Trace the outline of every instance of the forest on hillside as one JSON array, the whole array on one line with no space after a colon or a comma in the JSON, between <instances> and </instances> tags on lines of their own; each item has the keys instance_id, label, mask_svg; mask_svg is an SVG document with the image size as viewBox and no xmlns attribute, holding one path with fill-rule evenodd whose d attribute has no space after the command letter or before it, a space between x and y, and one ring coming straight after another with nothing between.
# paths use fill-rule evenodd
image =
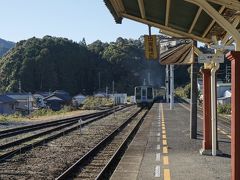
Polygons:
<instances>
[{"instance_id":1,"label":"forest on hillside","mask_svg":"<svg viewBox=\"0 0 240 180\"><path fill-rule=\"evenodd\" d=\"M150 73L151 84L157 87L163 86L165 79L165 67L160 65L158 61L152 61L146 60L144 56L143 39L141 36L138 40L130 39L118 38L115 42L105 43L98 40L92 43L87 45L84 39L80 42L74 42L65 38L46 36L42 38L33 38L21 41L0 59L0 89L1 93L10 91L14 92L18 91L19 82L21 82L22 89L26 92L47 91L52 91L59 89L67 91L73 95L78 93L91 94L98 91L105 91L106 86L111 92L112 82L115 81L115 90L118 92L126 92L133 95L134 86L143 84L144 79L148 80L148 74ZM189 74L187 70L188 66L176 66L175 77L175 82L176 86L186 85L189 81Z\"/></svg>"},{"instance_id":2,"label":"forest on hillside","mask_svg":"<svg viewBox=\"0 0 240 180\"><path fill-rule=\"evenodd\" d=\"M4 55L8 50L15 46L15 43L10 41L6 41L6 40L0 38L0 57Z\"/></svg>"}]
</instances>

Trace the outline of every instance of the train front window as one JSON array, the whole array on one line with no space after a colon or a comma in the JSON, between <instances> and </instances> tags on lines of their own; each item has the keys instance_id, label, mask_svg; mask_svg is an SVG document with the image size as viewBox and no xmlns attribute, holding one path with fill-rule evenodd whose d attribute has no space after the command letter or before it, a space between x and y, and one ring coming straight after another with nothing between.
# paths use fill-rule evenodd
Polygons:
<instances>
[{"instance_id":1,"label":"train front window","mask_svg":"<svg viewBox=\"0 0 240 180\"><path fill-rule=\"evenodd\" d=\"M142 96L146 96L146 89L142 89Z\"/></svg>"},{"instance_id":2,"label":"train front window","mask_svg":"<svg viewBox=\"0 0 240 180\"><path fill-rule=\"evenodd\" d=\"M141 99L141 88L136 88L136 99Z\"/></svg>"},{"instance_id":3,"label":"train front window","mask_svg":"<svg viewBox=\"0 0 240 180\"><path fill-rule=\"evenodd\" d=\"M152 99L153 97L153 95L152 88L147 88L147 97L148 99Z\"/></svg>"}]
</instances>

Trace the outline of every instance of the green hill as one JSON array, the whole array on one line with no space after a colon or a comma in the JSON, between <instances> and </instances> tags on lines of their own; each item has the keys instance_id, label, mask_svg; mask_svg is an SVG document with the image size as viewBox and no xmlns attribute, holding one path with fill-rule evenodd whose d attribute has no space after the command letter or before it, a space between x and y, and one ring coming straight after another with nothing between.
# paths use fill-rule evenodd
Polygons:
<instances>
[{"instance_id":1,"label":"green hill","mask_svg":"<svg viewBox=\"0 0 240 180\"><path fill-rule=\"evenodd\" d=\"M4 55L8 50L15 46L15 43L13 42L7 41L3 39L0 38L0 57Z\"/></svg>"},{"instance_id":2,"label":"green hill","mask_svg":"<svg viewBox=\"0 0 240 180\"><path fill-rule=\"evenodd\" d=\"M142 84L144 79L147 79L149 72L151 75L151 84L158 86L164 85L165 71L164 66L161 66L158 61L147 61L144 56L143 39L139 38L138 40L118 38L115 42L108 43L104 43L98 40L87 46L84 39L79 43L63 38L47 36L40 39L34 37L30 39L18 42L15 47L6 53L0 60L0 92L13 91L18 91L18 85L21 80L22 88L25 92L46 91L60 89L67 91L72 94L82 93L91 94L96 91L105 91L107 85L110 93L113 79L115 83L115 90L118 92L126 92L133 95L134 90L134 86ZM184 70L179 77L184 78L187 83L188 75ZM176 73L176 84L178 82Z\"/></svg>"}]
</instances>

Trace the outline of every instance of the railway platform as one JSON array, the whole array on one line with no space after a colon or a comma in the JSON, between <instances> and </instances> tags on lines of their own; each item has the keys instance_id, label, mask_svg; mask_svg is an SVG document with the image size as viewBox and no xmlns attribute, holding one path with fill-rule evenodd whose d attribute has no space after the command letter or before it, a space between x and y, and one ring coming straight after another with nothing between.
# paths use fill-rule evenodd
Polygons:
<instances>
[{"instance_id":1,"label":"railway platform","mask_svg":"<svg viewBox=\"0 0 240 180\"><path fill-rule=\"evenodd\" d=\"M221 179L223 180L230 179L231 174L230 165L230 146L231 138L229 134L230 130L225 124L218 123L218 139L219 149L224 153L220 156L208 156L200 155L199 151L202 146L202 116L199 112L198 119L198 135L197 139L190 139L189 119L190 117L188 104L178 103L175 104L174 110L170 110L168 104L160 103L155 103L146 117L141 127L120 161L110 180L131 179L141 179L145 180L156 179L171 180L169 179L184 180L201 180L206 179L210 180Z\"/></svg>"}]
</instances>

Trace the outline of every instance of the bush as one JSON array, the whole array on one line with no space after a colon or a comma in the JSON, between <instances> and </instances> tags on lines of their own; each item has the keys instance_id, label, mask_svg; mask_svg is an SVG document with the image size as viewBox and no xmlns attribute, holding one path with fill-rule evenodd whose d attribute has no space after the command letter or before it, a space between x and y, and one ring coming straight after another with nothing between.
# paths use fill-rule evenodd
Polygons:
<instances>
[{"instance_id":1,"label":"bush","mask_svg":"<svg viewBox=\"0 0 240 180\"><path fill-rule=\"evenodd\" d=\"M48 116L51 115L57 115L63 113L70 112L74 110L71 106L65 106L59 111L54 111L50 109L40 109L36 110L31 113L31 117L36 117L48 115Z\"/></svg>"},{"instance_id":2,"label":"bush","mask_svg":"<svg viewBox=\"0 0 240 180\"><path fill-rule=\"evenodd\" d=\"M74 110L70 107L72 106L65 106L59 111L62 112L68 112Z\"/></svg>"},{"instance_id":3,"label":"bush","mask_svg":"<svg viewBox=\"0 0 240 180\"><path fill-rule=\"evenodd\" d=\"M184 87L184 93L187 98L190 99L191 95L191 84L190 83L188 84Z\"/></svg>"},{"instance_id":4,"label":"bush","mask_svg":"<svg viewBox=\"0 0 240 180\"><path fill-rule=\"evenodd\" d=\"M112 100L108 98L100 97L89 97L82 103L84 103L83 108L84 109L94 109L105 106L112 106L113 104Z\"/></svg>"},{"instance_id":5,"label":"bush","mask_svg":"<svg viewBox=\"0 0 240 180\"><path fill-rule=\"evenodd\" d=\"M185 97L184 93L184 89L181 87L179 87L175 89L175 95L179 97Z\"/></svg>"},{"instance_id":6,"label":"bush","mask_svg":"<svg viewBox=\"0 0 240 180\"><path fill-rule=\"evenodd\" d=\"M218 104L217 111L218 113L227 114L231 114L231 104L227 104L223 105L222 104Z\"/></svg>"},{"instance_id":7,"label":"bush","mask_svg":"<svg viewBox=\"0 0 240 180\"><path fill-rule=\"evenodd\" d=\"M34 111L31 113L32 118L33 117L34 117L37 116L35 117L47 115L52 115L56 113L50 109L39 109Z\"/></svg>"},{"instance_id":8,"label":"bush","mask_svg":"<svg viewBox=\"0 0 240 180\"><path fill-rule=\"evenodd\" d=\"M14 114L7 115L1 114L0 117L0 121L4 121L17 120L22 120L24 116L20 113L19 112L15 112Z\"/></svg>"},{"instance_id":9,"label":"bush","mask_svg":"<svg viewBox=\"0 0 240 180\"><path fill-rule=\"evenodd\" d=\"M183 98L187 98L190 99L191 93L191 84L190 83L188 84L183 88L181 87L176 88L175 93L176 95Z\"/></svg>"},{"instance_id":10,"label":"bush","mask_svg":"<svg viewBox=\"0 0 240 180\"><path fill-rule=\"evenodd\" d=\"M30 115L26 116L24 116L19 112L13 113L15 114L7 115L0 115L0 121L8 121L15 120L13 121L20 120L26 120L26 118L30 118L43 116L47 116L63 114L69 112L76 110L74 107L69 106L65 106L59 111L54 111L50 109L40 109L33 111Z\"/></svg>"}]
</instances>

